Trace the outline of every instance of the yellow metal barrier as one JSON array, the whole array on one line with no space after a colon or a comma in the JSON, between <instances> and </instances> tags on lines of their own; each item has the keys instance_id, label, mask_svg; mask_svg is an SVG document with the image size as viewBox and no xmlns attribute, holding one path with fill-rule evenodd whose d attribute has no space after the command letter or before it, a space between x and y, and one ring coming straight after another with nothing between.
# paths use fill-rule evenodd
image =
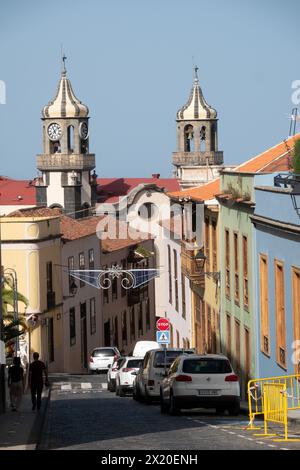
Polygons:
<instances>
[{"instance_id":1,"label":"yellow metal barrier","mask_svg":"<svg viewBox=\"0 0 300 470\"><path fill-rule=\"evenodd\" d=\"M264 420L264 433L254 435L264 437L277 436L268 432L268 424L272 423L284 426L284 438L273 440L280 441L300 441L300 439L292 438L288 438L288 410L300 409L300 389L299 385L300 379L300 375L283 376L252 380L248 382L248 393L249 413L250 421L247 429L252 430L261 429L253 424L257 416L262 416Z\"/></svg>"}]
</instances>

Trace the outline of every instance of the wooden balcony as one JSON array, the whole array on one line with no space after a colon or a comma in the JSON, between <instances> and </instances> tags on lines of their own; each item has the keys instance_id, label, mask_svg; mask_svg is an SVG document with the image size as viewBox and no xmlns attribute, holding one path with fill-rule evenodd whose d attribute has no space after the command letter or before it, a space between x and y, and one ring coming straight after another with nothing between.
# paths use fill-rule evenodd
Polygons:
<instances>
[{"instance_id":1,"label":"wooden balcony","mask_svg":"<svg viewBox=\"0 0 300 470\"><path fill-rule=\"evenodd\" d=\"M187 249L184 241L181 246L181 268L182 272L189 280L195 284L201 286L199 287L204 287L205 283L205 278L203 266L203 263L199 262L196 257L199 251L200 250L195 250Z\"/></svg>"},{"instance_id":2,"label":"wooden balcony","mask_svg":"<svg viewBox=\"0 0 300 470\"><path fill-rule=\"evenodd\" d=\"M130 289L127 293L127 302L128 306L132 306L136 304L140 303L140 291L137 287L136 289Z\"/></svg>"}]
</instances>

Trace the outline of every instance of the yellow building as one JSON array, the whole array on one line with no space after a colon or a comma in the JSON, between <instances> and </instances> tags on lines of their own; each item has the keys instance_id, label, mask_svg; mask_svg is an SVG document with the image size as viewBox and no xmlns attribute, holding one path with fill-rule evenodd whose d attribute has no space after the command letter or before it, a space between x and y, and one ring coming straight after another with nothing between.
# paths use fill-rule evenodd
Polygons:
<instances>
[{"instance_id":1,"label":"yellow building","mask_svg":"<svg viewBox=\"0 0 300 470\"><path fill-rule=\"evenodd\" d=\"M213 196L219 192L219 179L199 187L169 194L173 202L203 204L203 210L201 222L196 229L202 231L203 245L194 250L189 249L188 244L189 240L182 242L181 257L182 267L182 271L188 278L190 282L189 286L191 290L192 326L192 347L195 347L199 353L209 353L220 352L220 263L220 258L218 249L219 243L219 205ZM205 261L198 258L199 253L205 254Z\"/></svg>"},{"instance_id":2,"label":"yellow building","mask_svg":"<svg viewBox=\"0 0 300 470\"><path fill-rule=\"evenodd\" d=\"M56 265L61 265L61 249L60 216L51 217L1 217L2 263L4 268L14 269L17 275L18 283L18 291L28 299L29 304L26 312L27 316L35 314L38 320L36 326L29 335L29 350L40 352L42 358L50 366L50 370L59 370L62 359L63 346L61 322L62 303L61 278L61 270Z\"/></svg>"}]
</instances>

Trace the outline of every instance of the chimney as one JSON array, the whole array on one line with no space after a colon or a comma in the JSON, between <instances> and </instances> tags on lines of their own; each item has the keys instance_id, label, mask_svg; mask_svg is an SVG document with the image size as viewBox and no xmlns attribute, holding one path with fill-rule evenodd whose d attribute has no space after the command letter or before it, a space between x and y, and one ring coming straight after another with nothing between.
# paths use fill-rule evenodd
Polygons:
<instances>
[{"instance_id":1,"label":"chimney","mask_svg":"<svg viewBox=\"0 0 300 470\"><path fill-rule=\"evenodd\" d=\"M160 174L158 173L154 173L156 174L152 174L152 178L157 179L161 178L160 177Z\"/></svg>"}]
</instances>

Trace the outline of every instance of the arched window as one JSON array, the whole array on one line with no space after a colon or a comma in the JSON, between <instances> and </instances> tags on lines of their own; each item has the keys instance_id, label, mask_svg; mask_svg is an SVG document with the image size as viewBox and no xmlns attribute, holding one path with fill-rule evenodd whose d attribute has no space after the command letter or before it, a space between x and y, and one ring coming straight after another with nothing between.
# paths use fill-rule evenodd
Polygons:
<instances>
[{"instance_id":1,"label":"arched window","mask_svg":"<svg viewBox=\"0 0 300 470\"><path fill-rule=\"evenodd\" d=\"M74 128L71 124L69 127L68 125L68 152L73 153L74 151Z\"/></svg>"},{"instance_id":2,"label":"arched window","mask_svg":"<svg viewBox=\"0 0 300 470\"><path fill-rule=\"evenodd\" d=\"M88 203L84 203L82 206L81 217L87 217L89 216L89 212L90 206Z\"/></svg>"},{"instance_id":3,"label":"arched window","mask_svg":"<svg viewBox=\"0 0 300 470\"><path fill-rule=\"evenodd\" d=\"M202 126L200 130L200 151L205 151L206 132L206 127L204 126Z\"/></svg>"},{"instance_id":4,"label":"arched window","mask_svg":"<svg viewBox=\"0 0 300 470\"><path fill-rule=\"evenodd\" d=\"M211 127L211 151L215 151L216 149L216 128L215 124L212 124Z\"/></svg>"},{"instance_id":5,"label":"arched window","mask_svg":"<svg viewBox=\"0 0 300 470\"><path fill-rule=\"evenodd\" d=\"M50 144L50 153L61 153L61 146L60 141L51 141Z\"/></svg>"},{"instance_id":6,"label":"arched window","mask_svg":"<svg viewBox=\"0 0 300 470\"><path fill-rule=\"evenodd\" d=\"M147 202L145 203L144 203L139 207L138 212L139 217L140 217L145 220L152 220L157 217L158 213L158 208L155 203Z\"/></svg>"},{"instance_id":7,"label":"arched window","mask_svg":"<svg viewBox=\"0 0 300 470\"><path fill-rule=\"evenodd\" d=\"M193 152L194 150L194 135L193 126L191 125L186 125L184 131L184 148L186 152Z\"/></svg>"}]
</instances>

